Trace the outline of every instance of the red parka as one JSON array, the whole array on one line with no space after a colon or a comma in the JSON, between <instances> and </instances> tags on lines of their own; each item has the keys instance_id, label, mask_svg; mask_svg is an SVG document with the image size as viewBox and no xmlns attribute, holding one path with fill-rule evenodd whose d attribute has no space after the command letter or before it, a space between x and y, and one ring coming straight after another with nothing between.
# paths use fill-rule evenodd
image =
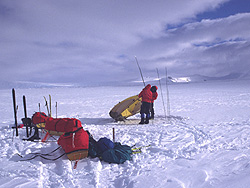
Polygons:
<instances>
[{"instance_id":1,"label":"red parka","mask_svg":"<svg viewBox=\"0 0 250 188\"><path fill-rule=\"evenodd\" d=\"M152 93L150 89L151 89L151 85L149 83L140 93L138 96L140 97L138 98L142 97L142 102L146 102L151 103L152 101L152 97L153 99Z\"/></svg>"},{"instance_id":2,"label":"red parka","mask_svg":"<svg viewBox=\"0 0 250 188\"><path fill-rule=\"evenodd\" d=\"M157 99L158 95L158 93L157 92L153 92L152 95L152 99L151 103L155 102L153 101Z\"/></svg>"}]
</instances>

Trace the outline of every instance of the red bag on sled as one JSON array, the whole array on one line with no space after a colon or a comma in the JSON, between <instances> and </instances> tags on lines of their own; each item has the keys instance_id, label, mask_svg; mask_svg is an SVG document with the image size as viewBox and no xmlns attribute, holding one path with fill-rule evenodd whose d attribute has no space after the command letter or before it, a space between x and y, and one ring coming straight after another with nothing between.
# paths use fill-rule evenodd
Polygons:
<instances>
[{"instance_id":1,"label":"red bag on sled","mask_svg":"<svg viewBox=\"0 0 250 188\"><path fill-rule=\"evenodd\" d=\"M82 127L81 122L80 120L73 118L50 118L52 119L47 119L45 126L45 129L48 130L49 133L53 135L61 135L66 132L73 132L77 130Z\"/></svg>"},{"instance_id":2,"label":"red bag on sled","mask_svg":"<svg viewBox=\"0 0 250 188\"><path fill-rule=\"evenodd\" d=\"M67 155L67 156L69 159L70 160L78 160L84 158L88 156L89 140L89 136L87 132L81 127L82 128L79 128L75 131L64 133L63 136L62 134L58 140L58 145L61 145Z\"/></svg>"},{"instance_id":3,"label":"red bag on sled","mask_svg":"<svg viewBox=\"0 0 250 188\"><path fill-rule=\"evenodd\" d=\"M51 117L49 117L43 112L35 112L32 117L32 123L35 124L44 123Z\"/></svg>"},{"instance_id":4,"label":"red bag on sled","mask_svg":"<svg viewBox=\"0 0 250 188\"><path fill-rule=\"evenodd\" d=\"M35 112L32 117L32 123L38 128L44 128L45 126L46 121L49 119L53 119L53 118L48 116L43 112Z\"/></svg>"}]
</instances>

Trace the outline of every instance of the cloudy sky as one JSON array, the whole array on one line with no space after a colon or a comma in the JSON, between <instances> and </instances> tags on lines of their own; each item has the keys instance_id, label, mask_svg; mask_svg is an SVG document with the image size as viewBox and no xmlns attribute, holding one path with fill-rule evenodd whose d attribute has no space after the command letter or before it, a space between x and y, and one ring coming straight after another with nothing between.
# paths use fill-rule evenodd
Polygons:
<instances>
[{"instance_id":1,"label":"cloudy sky","mask_svg":"<svg viewBox=\"0 0 250 188\"><path fill-rule=\"evenodd\" d=\"M249 73L250 63L250 0L159 0L155 1L149 0L88 0L35 0L0 0L0 78L2 82L7 81L62 83L98 83L114 81L118 83L127 80L140 80L140 75L135 60L136 56L145 77L157 77L156 67L163 75L167 66L169 75L176 76L186 76L196 74L208 76L223 76L235 72L245 74Z\"/></svg>"}]
</instances>

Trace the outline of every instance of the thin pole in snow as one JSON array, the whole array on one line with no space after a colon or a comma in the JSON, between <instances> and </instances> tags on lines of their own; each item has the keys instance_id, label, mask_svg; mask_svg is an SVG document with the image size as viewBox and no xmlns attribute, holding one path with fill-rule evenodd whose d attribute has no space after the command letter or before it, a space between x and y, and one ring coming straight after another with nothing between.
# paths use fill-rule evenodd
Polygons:
<instances>
[{"instance_id":1,"label":"thin pole in snow","mask_svg":"<svg viewBox=\"0 0 250 188\"><path fill-rule=\"evenodd\" d=\"M142 72L137 59L135 55L135 59L140 72L140 73L144 86L146 86L145 83L142 73Z\"/></svg>"},{"instance_id":2,"label":"thin pole in snow","mask_svg":"<svg viewBox=\"0 0 250 188\"><path fill-rule=\"evenodd\" d=\"M27 120L27 115L26 102L26 98L24 94L23 96L23 101L24 113L25 117L24 124L26 128L26 136L29 137L28 125Z\"/></svg>"},{"instance_id":3,"label":"thin pole in snow","mask_svg":"<svg viewBox=\"0 0 250 188\"><path fill-rule=\"evenodd\" d=\"M56 119L57 117L57 101L55 106L56 108Z\"/></svg>"},{"instance_id":4,"label":"thin pole in snow","mask_svg":"<svg viewBox=\"0 0 250 188\"><path fill-rule=\"evenodd\" d=\"M51 96L52 95L49 95L49 107L50 109L49 116L52 117L52 108L51 101L52 103Z\"/></svg>"},{"instance_id":5,"label":"thin pole in snow","mask_svg":"<svg viewBox=\"0 0 250 188\"><path fill-rule=\"evenodd\" d=\"M14 116L15 122L16 136L18 136L18 131L17 116L17 112L18 106L16 105L16 101L15 90L13 87L12 92L13 103L14 111ZM13 133L14 135L14 130Z\"/></svg>"},{"instance_id":6,"label":"thin pole in snow","mask_svg":"<svg viewBox=\"0 0 250 188\"><path fill-rule=\"evenodd\" d=\"M158 79L160 87L162 99L163 105L164 110L165 118L167 117L165 107L163 96L161 84L160 79L158 68L156 68L157 73L158 77Z\"/></svg>"},{"instance_id":7,"label":"thin pole in snow","mask_svg":"<svg viewBox=\"0 0 250 188\"><path fill-rule=\"evenodd\" d=\"M115 142L115 128L113 128L113 142Z\"/></svg>"},{"instance_id":8,"label":"thin pole in snow","mask_svg":"<svg viewBox=\"0 0 250 188\"><path fill-rule=\"evenodd\" d=\"M170 116L170 106L169 93L168 85L167 80L168 77L166 76L168 75L167 72L167 68L165 66L166 80L166 84L167 98L167 116Z\"/></svg>"}]
</instances>

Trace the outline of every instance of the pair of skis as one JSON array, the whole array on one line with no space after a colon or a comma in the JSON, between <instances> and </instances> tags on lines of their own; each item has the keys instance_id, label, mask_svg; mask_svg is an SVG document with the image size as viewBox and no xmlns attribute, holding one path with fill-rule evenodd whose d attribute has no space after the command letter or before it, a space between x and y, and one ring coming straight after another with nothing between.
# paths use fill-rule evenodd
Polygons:
<instances>
[{"instance_id":1,"label":"pair of skis","mask_svg":"<svg viewBox=\"0 0 250 188\"><path fill-rule=\"evenodd\" d=\"M16 129L16 136L18 136L18 126L19 128L17 121L17 115L18 105L16 103L16 97L15 90L13 87L12 92L13 103L14 113L15 127L12 127ZM28 138L29 134L28 127L29 127L31 122L30 123L29 118L27 118L26 100L25 96L23 94L23 102L24 110L25 118L22 119L25 127L26 127L26 134ZM31 130L30 131L31 133Z\"/></svg>"},{"instance_id":2,"label":"pair of skis","mask_svg":"<svg viewBox=\"0 0 250 188\"><path fill-rule=\"evenodd\" d=\"M45 105L47 108L48 116L51 117L52 117L52 113L51 100L51 95L49 95L49 105L48 102L45 96L44 95Z\"/></svg>"},{"instance_id":3,"label":"pair of skis","mask_svg":"<svg viewBox=\"0 0 250 188\"><path fill-rule=\"evenodd\" d=\"M27 117L26 99L25 95L24 94L23 97L23 101L24 113L25 117L22 119L23 123L26 128L26 135L28 138L30 134L31 135L32 130L31 123L31 119ZM12 90L13 105L14 111L14 117L15 123L14 127L11 127L16 130L16 136L18 136L18 128L19 128L17 120L17 115L18 105L16 103L16 95L14 87ZM46 97L44 97L45 101L45 106L47 106L48 115L51 117L51 95L49 95L49 106L47 100L46 101ZM30 132L28 129L30 126ZM14 137L14 133L13 131L13 135ZM57 108L57 105L56 106Z\"/></svg>"},{"instance_id":4,"label":"pair of skis","mask_svg":"<svg viewBox=\"0 0 250 188\"><path fill-rule=\"evenodd\" d=\"M52 104L51 95L49 95L49 103L47 100L45 96L44 95L45 105L47 108L48 116L51 117L52 117ZM57 117L57 101L55 106L56 110L56 119Z\"/></svg>"}]
</instances>

